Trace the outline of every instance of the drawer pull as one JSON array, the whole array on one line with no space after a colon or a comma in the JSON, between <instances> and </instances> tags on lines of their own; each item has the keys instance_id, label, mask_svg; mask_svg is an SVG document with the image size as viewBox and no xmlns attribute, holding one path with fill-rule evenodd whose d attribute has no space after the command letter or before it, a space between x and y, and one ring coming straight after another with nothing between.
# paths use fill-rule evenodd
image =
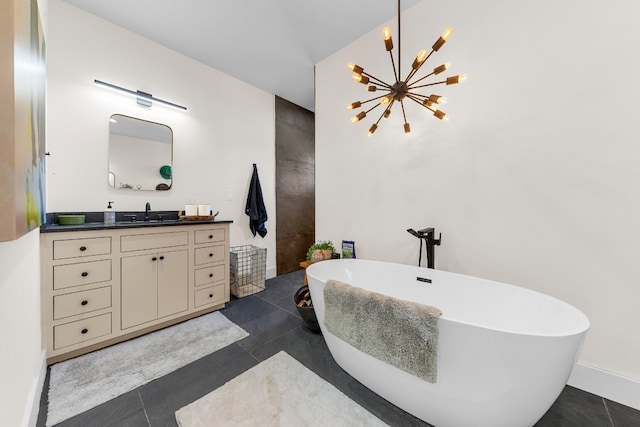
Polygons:
<instances>
[{"instance_id":1,"label":"drawer pull","mask_svg":"<svg viewBox=\"0 0 640 427\"><path fill-rule=\"evenodd\" d=\"M212 257L213 257L213 253L210 253L209 256Z\"/></svg>"},{"instance_id":2,"label":"drawer pull","mask_svg":"<svg viewBox=\"0 0 640 427\"><path fill-rule=\"evenodd\" d=\"M82 300L81 303L82 306L84 306L88 304L88 301L86 300Z\"/></svg>"},{"instance_id":3,"label":"drawer pull","mask_svg":"<svg viewBox=\"0 0 640 427\"><path fill-rule=\"evenodd\" d=\"M88 276L88 272L82 272L81 275L82 277L86 277Z\"/></svg>"},{"instance_id":4,"label":"drawer pull","mask_svg":"<svg viewBox=\"0 0 640 427\"><path fill-rule=\"evenodd\" d=\"M157 257L152 257L152 261L156 261L157 259Z\"/></svg>"},{"instance_id":5,"label":"drawer pull","mask_svg":"<svg viewBox=\"0 0 640 427\"><path fill-rule=\"evenodd\" d=\"M86 249L86 246L82 246L78 249L81 251L86 251L87 247Z\"/></svg>"},{"instance_id":6,"label":"drawer pull","mask_svg":"<svg viewBox=\"0 0 640 427\"><path fill-rule=\"evenodd\" d=\"M81 333L84 334L88 333L88 329L86 328L85 328L81 330Z\"/></svg>"},{"instance_id":7,"label":"drawer pull","mask_svg":"<svg viewBox=\"0 0 640 427\"><path fill-rule=\"evenodd\" d=\"M213 294L209 294L209 298L213 298Z\"/></svg>"},{"instance_id":8,"label":"drawer pull","mask_svg":"<svg viewBox=\"0 0 640 427\"><path fill-rule=\"evenodd\" d=\"M160 256L159 258L160 260L164 260L166 258L164 256Z\"/></svg>"},{"instance_id":9,"label":"drawer pull","mask_svg":"<svg viewBox=\"0 0 640 427\"><path fill-rule=\"evenodd\" d=\"M211 273L210 272L209 277L213 277L213 273Z\"/></svg>"},{"instance_id":10,"label":"drawer pull","mask_svg":"<svg viewBox=\"0 0 640 427\"><path fill-rule=\"evenodd\" d=\"M209 237L209 239L213 239L213 235L209 235L208 239Z\"/></svg>"}]
</instances>

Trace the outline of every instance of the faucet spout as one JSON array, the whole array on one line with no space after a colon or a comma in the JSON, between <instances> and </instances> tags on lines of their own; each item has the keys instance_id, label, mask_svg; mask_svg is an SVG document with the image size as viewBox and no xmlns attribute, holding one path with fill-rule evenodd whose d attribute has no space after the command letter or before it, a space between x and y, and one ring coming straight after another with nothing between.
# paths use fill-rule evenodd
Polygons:
<instances>
[{"instance_id":1,"label":"faucet spout","mask_svg":"<svg viewBox=\"0 0 640 427\"><path fill-rule=\"evenodd\" d=\"M149 202L147 202L145 208L144 222L145 221L149 221L149 213L151 209L151 206Z\"/></svg>"}]
</instances>

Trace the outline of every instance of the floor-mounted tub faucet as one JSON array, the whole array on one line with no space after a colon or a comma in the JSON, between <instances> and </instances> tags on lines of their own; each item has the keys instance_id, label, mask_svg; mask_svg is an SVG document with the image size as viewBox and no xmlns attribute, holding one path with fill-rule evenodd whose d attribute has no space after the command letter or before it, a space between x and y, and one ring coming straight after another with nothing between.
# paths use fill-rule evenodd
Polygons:
<instances>
[{"instance_id":1,"label":"floor-mounted tub faucet","mask_svg":"<svg viewBox=\"0 0 640 427\"><path fill-rule=\"evenodd\" d=\"M149 221L149 213L151 209L151 206L149 202L147 202L145 208L144 222L145 221Z\"/></svg>"},{"instance_id":2,"label":"floor-mounted tub faucet","mask_svg":"<svg viewBox=\"0 0 640 427\"><path fill-rule=\"evenodd\" d=\"M427 263L427 267L433 269L435 265L435 246L441 244L441 233L439 233L439 238L435 240L435 229L432 227L427 228L416 231L412 229L408 229L407 231L414 236L420 239L420 244L419 259L418 266L421 266L422 255L422 251L423 239L425 242L426 247Z\"/></svg>"}]
</instances>

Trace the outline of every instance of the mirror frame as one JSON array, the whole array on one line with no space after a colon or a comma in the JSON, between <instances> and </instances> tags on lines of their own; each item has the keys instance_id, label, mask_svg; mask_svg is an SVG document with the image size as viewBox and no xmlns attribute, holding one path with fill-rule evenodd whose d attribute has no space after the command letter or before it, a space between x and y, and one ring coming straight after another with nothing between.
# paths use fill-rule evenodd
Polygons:
<instances>
[{"instance_id":1,"label":"mirror frame","mask_svg":"<svg viewBox=\"0 0 640 427\"><path fill-rule=\"evenodd\" d=\"M109 118L108 173L108 185L112 188L118 190L151 191L167 191L171 189L173 184L173 130L167 125L116 113ZM169 148L168 159L166 150L156 151L156 155L151 155L150 150L154 148L154 144L168 144ZM134 146L129 150L127 144L132 144L139 142L138 148Z\"/></svg>"}]
</instances>

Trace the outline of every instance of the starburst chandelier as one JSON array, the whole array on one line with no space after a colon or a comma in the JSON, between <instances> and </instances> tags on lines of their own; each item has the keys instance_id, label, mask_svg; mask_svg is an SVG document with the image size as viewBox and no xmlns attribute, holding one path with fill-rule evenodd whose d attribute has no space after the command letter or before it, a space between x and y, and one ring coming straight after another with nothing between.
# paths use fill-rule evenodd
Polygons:
<instances>
[{"instance_id":1,"label":"starburst chandelier","mask_svg":"<svg viewBox=\"0 0 640 427\"><path fill-rule=\"evenodd\" d=\"M416 92L416 90L442 84L448 85L457 84L465 80L467 75L458 75L447 77L443 80L432 82L424 82L427 78L441 74L452 65L449 61L435 68L428 74L413 81L422 66L432 54L440 49L452 34L453 30L448 27L433 45L429 54L425 49L419 52L412 64L411 69L404 80L401 80L401 17L400 0L398 0L398 40L397 69L393 54L393 44L390 27L384 27L382 33L386 51L389 52L395 80L392 85L365 72L361 66L351 62L346 65L353 73L353 81L366 85L369 92L383 92L383 94L364 101L358 101L346 106L350 110L361 108L364 109L351 119L351 123L357 123L367 116L367 114L379 106L383 106L384 110L375 123L369 128L368 135L372 135L376 130L382 118L388 118L395 103L399 103L401 107L404 121L404 133L410 133L411 129L406 117L404 101L408 99L421 105L433 113L433 115L441 120L449 117L435 106L446 102L446 98L435 94L426 95ZM363 105L375 101L375 105L365 111Z\"/></svg>"}]
</instances>

